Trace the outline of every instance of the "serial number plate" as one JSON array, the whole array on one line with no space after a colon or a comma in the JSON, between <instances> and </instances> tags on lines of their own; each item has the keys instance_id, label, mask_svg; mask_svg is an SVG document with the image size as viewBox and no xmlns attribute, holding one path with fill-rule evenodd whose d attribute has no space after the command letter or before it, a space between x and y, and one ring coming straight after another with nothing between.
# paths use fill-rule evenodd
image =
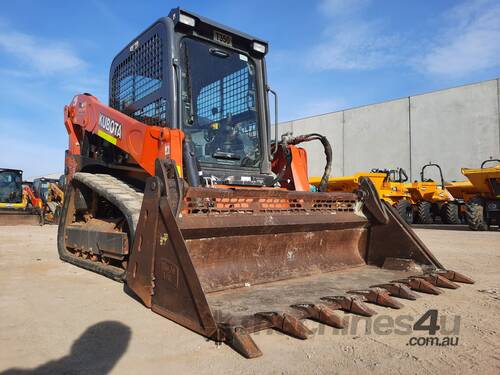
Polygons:
<instances>
[{"instance_id":1,"label":"serial number plate","mask_svg":"<svg viewBox=\"0 0 500 375\"><path fill-rule=\"evenodd\" d=\"M227 45L232 46L232 37L228 35L224 34L214 30L214 40L223 44Z\"/></svg>"}]
</instances>

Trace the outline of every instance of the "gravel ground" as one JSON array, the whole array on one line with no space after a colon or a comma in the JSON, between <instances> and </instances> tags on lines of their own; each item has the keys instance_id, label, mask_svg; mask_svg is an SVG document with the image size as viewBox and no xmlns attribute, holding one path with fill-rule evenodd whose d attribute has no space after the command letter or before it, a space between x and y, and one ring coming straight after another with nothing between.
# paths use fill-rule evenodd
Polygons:
<instances>
[{"instance_id":1,"label":"gravel ground","mask_svg":"<svg viewBox=\"0 0 500 375\"><path fill-rule=\"evenodd\" d=\"M361 320L353 331L335 330L307 321L309 327L318 331L311 339L303 341L290 338L272 331L261 332L253 337L265 356L247 361L225 345L219 346L151 312L122 291L123 285L60 261L56 251L56 226L0 227L0 373L17 374L78 374L243 373L256 374L269 373L284 374L307 373L329 374L336 373L417 374L458 373L492 374L500 371L500 232L416 230L424 241L446 266L473 277L477 284L465 285L455 291L447 290L440 296L423 295L416 302L402 301L406 307L399 311L375 307L379 314L371 327ZM389 323L398 319L410 326L429 309L437 309L441 329L436 336L441 340L446 336L459 337L456 346L409 346L410 337L430 337L426 331L397 332Z\"/></svg>"}]
</instances>

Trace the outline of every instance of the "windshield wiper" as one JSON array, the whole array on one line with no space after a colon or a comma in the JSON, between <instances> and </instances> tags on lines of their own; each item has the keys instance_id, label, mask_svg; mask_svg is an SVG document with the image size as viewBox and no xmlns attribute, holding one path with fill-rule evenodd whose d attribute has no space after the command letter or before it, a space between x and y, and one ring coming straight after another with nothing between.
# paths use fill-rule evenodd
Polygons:
<instances>
[{"instance_id":1,"label":"windshield wiper","mask_svg":"<svg viewBox=\"0 0 500 375\"><path fill-rule=\"evenodd\" d=\"M194 123L194 118L192 98L192 89L190 73L189 57L188 48L186 44L184 44L185 69L186 94L187 98L184 98L185 106L184 106L187 111L187 123L191 125Z\"/></svg>"},{"instance_id":2,"label":"windshield wiper","mask_svg":"<svg viewBox=\"0 0 500 375\"><path fill-rule=\"evenodd\" d=\"M212 154L212 157L216 159L235 160L240 160L241 158L241 156L237 154L228 152L217 151Z\"/></svg>"}]
</instances>

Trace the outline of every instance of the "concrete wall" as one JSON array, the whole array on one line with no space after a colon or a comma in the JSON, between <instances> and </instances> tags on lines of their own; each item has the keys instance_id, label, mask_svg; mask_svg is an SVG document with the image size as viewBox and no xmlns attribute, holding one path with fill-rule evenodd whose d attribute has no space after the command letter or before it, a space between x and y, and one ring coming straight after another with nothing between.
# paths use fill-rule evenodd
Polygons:
<instances>
[{"instance_id":1,"label":"concrete wall","mask_svg":"<svg viewBox=\"0 0 500 375\"><path fill-rule=\"evenodd\" d=\"M421 166L431 160L441 165L445 178L461 178L460 167L479 167L480 163L491 156L500 156L499 133L497 80L447 90L420 95L411 98L410 118L411 124L412 176L418 176Z\"/></svg>"},{"instance_id":2,"label":"concrete wall","mask_svg":"<svg viewBox=\"0 0 500 375\"><path fill-rule=\"evenodd\" d=\"M479 167L480 163L491 156L498 158L500 154L500 79L437 91L386 102L287 122L280 125L280 132L292 130L295 135L316 132L327 136L334 149L334 175L346 175L373 168L388 168L403 167L409 173L411 180L419 178L421 167L430 161L440 164L446 180L460 180L464 179L460 172L461 167ZM322 175L325 160L322 148L319 143L305 144L309 157L309 175ZM437 178L436 171L426 171L427 176Z\"/></svg>"}]
</instances>

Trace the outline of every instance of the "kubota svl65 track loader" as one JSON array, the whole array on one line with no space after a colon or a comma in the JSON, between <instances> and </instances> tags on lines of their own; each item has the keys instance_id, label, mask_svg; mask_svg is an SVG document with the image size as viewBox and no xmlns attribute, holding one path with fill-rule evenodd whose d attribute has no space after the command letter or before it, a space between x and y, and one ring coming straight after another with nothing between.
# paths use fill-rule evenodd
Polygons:
<instances>
[{"instance_id":1,"label":"kubota svl65 track loader","mask_svg":"<svg viewBox=\"0 0 500 375\"><path fill-rule=\"evenodd\" d=\"M390 206L379 199L369 179L361 179L359 190L354 193L309 192L306 152L295 144L310 140L326 140L317 134L272 141L268 99L269 91L264 60L268 47L266 42L180 9L173 9L168 17L160 19L127 45L116 57L111 65L109 107L88 94L77 95L65 109L65 123L69 136L69 148L66 159L67 189L59 227L58 245L61 259L124 282L152 310L194 331L219 342L225 342L247 358L261 355L249 333L265 329L275 329L304 340L311 333L300 320L313 319L338 328L344 324L336 309L369 316L376 313L363 302L396 308L401 305L390 296L415 299L414 290L439 295L441 287L458 287L453 281L470 282L468 278L452 271L446 270ZM328 164L320 188L326 189Z\"/></svg>"}]
</instances>

